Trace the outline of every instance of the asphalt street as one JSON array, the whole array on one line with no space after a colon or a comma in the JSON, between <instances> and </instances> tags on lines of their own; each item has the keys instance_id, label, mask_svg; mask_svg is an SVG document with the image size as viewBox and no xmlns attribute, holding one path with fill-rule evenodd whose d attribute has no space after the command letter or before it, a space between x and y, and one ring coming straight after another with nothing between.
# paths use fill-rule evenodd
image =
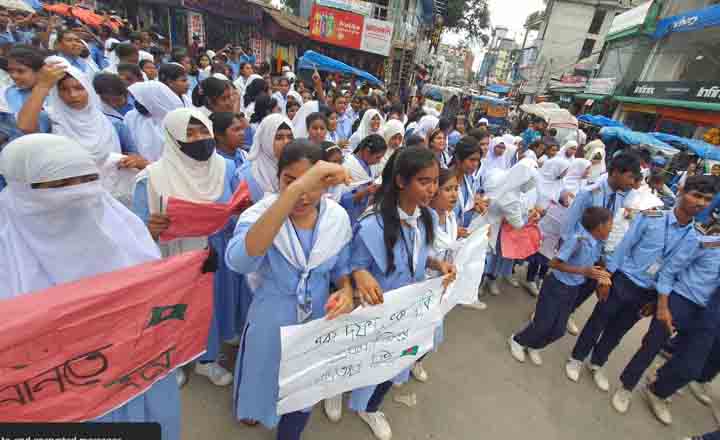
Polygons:
<instances>
[{"instance_id":1,"label":"asphalt street","mask_svg":"<svg viewBox=\"0 0 720 440\"><path fill-rule=\"evenodd\" d=\"M712 408L700 404L688 390L672 398L673 425L667 428L654 418L641 394L636 392L628 415L618 415L610 404L611 394L617 387L620 372L639 345L649 321L644 319L624 340L620 348L611 356L607 369L611 384L611 393L600 392L586 369L578 384L569 381L564 374L564 363L576 339L568 334L543 352L544 363L541 367L515 361L510 355L507 344L508 336L522 327L533 310L535 300L523 290L503 284L502 295L497 297L483 296L489 307L484 311L455 308L445 320L445 342L436 353L432 353L425 363L430 379L424 385L414 381L390 392L383 409L390 422L395 439L419 440L522 439L545 440L676 439L717 429ZM182 391L183 440L243 439L254 440L274 440L274 433L260 426L252 428L240 424L233 416L231 387L221 388L214 386L204 377L190 374L190 381ZM356 415L345 410L342 420L336 424L329 422L320 405L316 405L310 422L303 436L303 440L370 440L374 438L368 427ZM413 408L394 401L395 397L415 393L418 404ZM578 313L578 323L583 324L595 304L591 299ZM231 368L235 359L234 347L226 346L227 358L222 363ZM720 391L712 393L720 406Z\"/></svg>"}]
</instances>

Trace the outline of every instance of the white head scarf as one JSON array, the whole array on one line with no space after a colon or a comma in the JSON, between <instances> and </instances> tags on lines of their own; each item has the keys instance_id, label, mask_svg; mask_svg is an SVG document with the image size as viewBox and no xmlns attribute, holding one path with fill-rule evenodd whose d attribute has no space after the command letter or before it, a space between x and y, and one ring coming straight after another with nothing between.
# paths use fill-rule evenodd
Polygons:
<instances>
[{"instance_id":1,"label":"white head scarf","mask_svg":"<svg viewBox=\"0 0 720 440\"><path fill-rule=\"evenodd\" d=\"M319 111L319 101L309 101L303 104L302 104L300 108L296 113L292 120L293 128L294 135L299 139L308 138L308 132L306 123L307 117L311 114Z\"/></svg>"},{"instance_id":2,"label":"white head scarf","mask_svg":"<svg viewBox=\"0 0 720 440\"><path fill-rule=\"evenodd\" d=\"M162 123L167 114L172 111L184 107L183 101L166 85L158 81L153 81L132 84L129 88L130 93L134 96L135 100L148 110L150 116L144 116L135 109L126 115L125 121L138 147L140 154L145 158L151 161L156 161L162 156L165 140L165 130Z\"/></svg>"},{"instance_id":3,"label":"white head scarf","mask_svg":"<svg viewBox=\"0 0 720 440\"><path fill-rule=\"evenodd\" d=\"M420 136L424 139L437 127L439 123L439 119L435 116L431 115L424 115L418 122L417 128L413 134Z\"/></svg>"},{"instance_id":4,"label":"white head scarf","mask_svg":"<svg viewBox=\"0 0 720 440\"><path fill-rule=\"evenodd\" d=\"M94 89L88 77L81 71L69 65L66 60L56 56L48 57L47 62L63 62L66 72L82 84L88 95L88 104L83 110L76 110L66 105L59 96L58 83L51 90L47 101L48 115L52 123L52 130L54 134L65 136L75 141L89 152L93 159L101 163L113 152L120 153L121 148L118 136L112 124L104 114L101 101Z\"/></svg>"},{"instance_id":5,"label":"white head scarf","mask_svg":"<svg viewBox=\"0 0 720 440\"><path fill-rule=\"evenodd\" d=\"M201 121L213 137L212 123L199 109L181 108L169 112L164 121L166 139L162 157L156 162L150 165L138 175L138 181L147 175L148 182L149 204L152 212L158 212L160 208L159 201L161 197L173 197L196 202L214 202L222 196L225 186L226 161L215 151L207 161L198 161L183 153L179 142L187 142L187 128L192 117Z\"/></svg>"},{"instance_id":6,"label":"white head scarf","mask_svg":"<svg viewBox=\"0 0 720 440\"><path fill-rule=\"evenodd\" d=\"M556 154L566 158L566 160L573 161L574 157L568 158L566 155L566 151L570 148L578 148L578 144L577 142L572 140L568 140L562 147L558 153Z\"/></svg>"},{"instance_id":7,"label":"white head scarf","mask_svg":"<svg viewBox=\"0 0 720 440\"><path fill-rule=\"evenodd\" d=\"M358 143L366 137L371 134L379 134L382 132L384 121L379 111L375 109L368 109L364 114L362 119L354 135L357 134L359 138ZM371 121L377 115L380 119L380 128L376 131L372 131L371 126Z\"/></svg>"},{"instance_id":8,"label":"white head scarf","mask_svg":"<svg viewBox=\"0 0 720 440\"><path fill-rule=\"evenodd\" d=\"M403 135L405 130L402 122L398 120L393 119L386 122L382 132L384 138L388 146L391 138L398 134Z\"/></svg>"},{"instance_id":9,"label":"white head scarf","mask_svg":"<svg viewBox=\"0 0 720 440\"><path fill-rule=\"evenodd\" d=\"M602 175L606 173L606 166L605 162L606 154L605 145L600 139L597 139L585 145L586 154L585 152L585 159L592 161L593 157L599 154L601 157L601 162L595 166L595 164L591 165L588 181L594 182Z\"/></svg>"},{"instance_id":10,"label":"white head scarf","mask_svg":"<svg viewBox=\"0 0 720 440\"><path fill-rule=\"evenodd\" d=\"M265 193L277 193L279 190L279 184L277 176L278 168L278 160L275 156L273 148L274 140L279 127L284 123L293 131L293 124L287 117L281 114L272 114L265 117L261 122L253 139L253 144L247 158L251 161L251 171L253 176Z\"/></svg>"},{"instance_id":11,"label":"white head scarf","mask_svg":"<svg viewBox=\"0 0 720 440\"><path fill-rule=\"evenodd\" d=\"M564 174L568 170L569 162L563 157L556 155L551 159L547 160L539 171L540 175L540 181L538 187L538 201L541 207L546 208L550 201L558 201L560 194L565 187L564 180Z\"/></svg>"},{"instance_id":12,"label":"white head scarf","mask_svg":"<svg viewBox=\"0 0 720 440\"><path fill-rule=\"evenodd\" d=\"M510 166L511 155L509 151L510 145L504 143L503 139L500 137L496 137L491 139L487 155L482 161L480 173L483 178L487 178L490 172L496 169L504 170L509 168ZM495 154L495 147L502 143L506 146L505 150L502 155L499 156Z\"/></svg>"},{"instance_id":13,"label":"white head scarf","mask_svg":"<svg viewBox=\"0 0 720 440\"><path fill-rule=\"evenodd\" d=\"M0 194L0 268L0 298L12 297L102 273L117 270L159 258L160 254L146 227L139 218L110 196L97 181L59 188L33 189L32 184L52 181L98 173L98 167L90 154L76 142L65 137L48 134L32 134L21 137L6 146L0 159L0 170L9 183Z\"/></svg>"},{"instance_id":14,"label":"white head scarf","mask_svg":"<svg viewBox=\"0 0 720 440\"><path fill-rule=\"evenodd\" d=\"M301 106L304 104L302 96L295 90L291 90L287 92L289 97L293 97L296 102Z\"/></svg>"}]
</instances>

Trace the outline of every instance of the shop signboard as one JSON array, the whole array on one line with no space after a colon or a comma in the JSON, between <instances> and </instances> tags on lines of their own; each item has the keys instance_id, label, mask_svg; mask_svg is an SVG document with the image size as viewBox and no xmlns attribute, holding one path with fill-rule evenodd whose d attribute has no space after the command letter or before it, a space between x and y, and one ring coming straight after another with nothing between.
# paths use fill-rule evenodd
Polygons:
<instances>
[{"instance_id":1,"label":"shop signboard","mask_svg":"<svg viewBox=\"0 0 720 440\"><path fill-rule=\"evenodd\" d=\"M662 82L634 82L627 91L627 95L633 97L657 99L668 99L712 103L720 103L720 80L718 81L684 81Z\"/></svg>"},{"instance_id":2,"label":"shop signboard","mask_svg":"<svg viewBox=\"0 0 720 440\"><path fill-rule=\"evenodd\" d=\"M365 17L362 35L361 46L361 50L385 56L389 55L392 44L393 28L393 24L387 21L379 20Z\"/></svg>"},{"instance_id":3,"label":"shop signboard","mask_svg":"<svg viewBox=\"0 0 720 440\"><path fill-rule=\"evenodd\" d=\"M362 41L363 21L363 17L357 14L347 12L321 6L314 4L312 10L310 20L310 37L315 40L343 47L355 49L360 49Z\"/></svg>"},{"instance_id":4,"label":"shop signboard","mask_svg":"<svg viewBox=\"0 0 720 440\"><path fill-rule=\"evenodd\" d=\"M612 78L595 78L589 79L585 88L585 93L588 94L605 95L609 95L613 94L616 85L616 81L614 77Z\"/></svg>"},{"instance_id":5,"label":"shop signboard","mask_svg":"<svg viewBox=\"0 0 720 440\"><path fill-rule=\"evenodd\" d=\"M194 35L199 37L199 45L204 46L206 41L205 36L204 23L203 14L191 11L187 11L187 15L188 37L188 41L192 43Z\"/></svg>"},{"instance_id":6,"label":"shop signboard","mask_svg":"<svg viewBox=\"0 0 720 440\"><path fill-rule=\"evenodd\" d=\"M365 16L372 16L373 3L360 0L315 0L318 5L351 12Z\"/></svg>"}]
</instances>

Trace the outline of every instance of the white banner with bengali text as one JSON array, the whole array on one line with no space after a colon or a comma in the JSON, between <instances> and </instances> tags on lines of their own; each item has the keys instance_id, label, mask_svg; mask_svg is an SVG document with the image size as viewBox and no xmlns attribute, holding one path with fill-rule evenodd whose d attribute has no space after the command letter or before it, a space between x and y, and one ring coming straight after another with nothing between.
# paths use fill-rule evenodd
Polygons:
<instances>
[{"instance_id":1,"label":"white banner with bengali text","mask_svg":"<svg viewBox=\"0 0 720 440\"><path fill-rule=\"evenodd\" d=\"M307 408L324 399L358 388L381 383L392 378L410 366L433 347L433 337L436 326L441 325L443 317L457 304L470 304L477 301L477 291L483 274L488 243L488 226L476 230L465 241L454 257L458 272L457 280L445 290L441 278L435 278L385 293L383 305L361 307L332 321L318 319L301 325L287 326L281 329L282 354L279 375L279 396L277 412L283 414Z\"/></svg>"}]
</instances>

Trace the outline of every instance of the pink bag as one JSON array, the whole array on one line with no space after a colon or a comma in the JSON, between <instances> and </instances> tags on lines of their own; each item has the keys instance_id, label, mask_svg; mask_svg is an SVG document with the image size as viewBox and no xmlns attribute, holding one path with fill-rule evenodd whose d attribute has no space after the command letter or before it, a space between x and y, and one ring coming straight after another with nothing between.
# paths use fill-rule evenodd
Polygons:
<instances>
[{"instance_id":1,"label":"pink bag","mask_svg":"<svg viewBox=\"0 0 720 440\"><path fill-rule=\"evenodd\" d=\"M228 204L214 203L204 203L192 202L172 197L169 198L165 214L170 218L170 227L159 235L160 242L166 242L180 238L206 237L222 229L227 223L232 215L239 214L253 204L246 181L241 183Z\"/></svg>"},{"instance_id":2,"label":"pink bag","mask_svg":"<svg viewBox=\"0 0 720 440\"><path fill-rule=\"evenodd\" d=\"M501 245L502 257L510 259L524 259L536 253L540 248L542 240L542 235L538 226L536 223L530 223L519 229L515 229L508 222L503 222L500 233L501 235Z\"/></svg>"}]
</instances>

